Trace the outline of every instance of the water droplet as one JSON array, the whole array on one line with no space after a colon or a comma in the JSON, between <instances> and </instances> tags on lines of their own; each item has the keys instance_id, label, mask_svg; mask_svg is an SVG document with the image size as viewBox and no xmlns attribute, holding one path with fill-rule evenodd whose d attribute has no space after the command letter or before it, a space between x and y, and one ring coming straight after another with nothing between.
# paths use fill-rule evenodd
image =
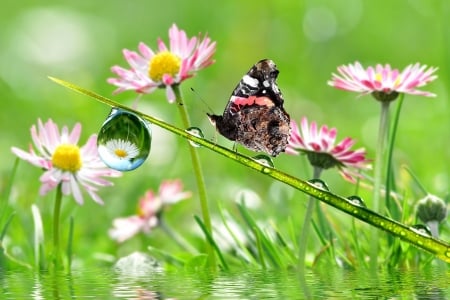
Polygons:
<instances>
[{"instance_id":1,"label":"water droplet","mask_svg":"<svg viewBox=\"0 0 450 300\"><path fill-rule=\"evenodd\" d=\"M356 205L363 207L367 207L364 201L361 197L354 195L352 196L347 197L347 200L353 204Z\"/></svg>"},{"instance_id":2,"label":"water droplet","mask_svg":"<svg viewBox=\"0 0 450 300\"><path fill-rule=\"evenodd\" d=\"M274 164L271 158L270 157L263 154L261 154L253 157L253 159L262 164L268 167L273 168L274 166ZM265 173L269 173L267 172L263 170L264 172Z\"/></svg>"},{"instance_id":3,"label":"water droplet","mask_svg":"<svg viewBox=\"0 0 450 300\"><path fill-rule=\"evenodd\" d=\"M410 226L411 229L416 232L424 236L432 237L432 234L428 227L424 225L420 224L418 224Z\"/></svg>"},{"instance_id":4,"label":"water droplet","mask_svg":"<svg viewBox=\"0 0 450 300\"><path fill-rule=\"evenodd\" d=\"M312 180L308 180L308 182L319 188L323 190L329 191L329 187L328 186L323 180L319 179L310 179Z\"/></svg>"},{"instance_id":5,"label":"water droplet","mask_svg":"<svg viewBox=\"0 0 450 300\"><path fill-rule=\"evenodd\" d=\"M200 138L204 138L204 137L203 133L201 129L197 127L189 127L190 128L186 129L186 132L190 133L190 134ZM194 147L200 147L201 145L190 140L189 139L189 143Z\"/></svg>"},{"instance_id":6,"label":"water droplet","mask_svg":"<svg viewBox=\"0 0 450 300\"><path fill-rule=\"evenodd\" d=\"M99 156L107 166L113 169L121 171L130 171L135 169L141 165L146 159L150 151L151 143L151 131L148 123L134 113L121 109L113 108L108 117L103 124L98 135L97 143Z\"/></svg>"},{"instance_id":7,"label":"water droplet","mask_svg":"<svg viewBox=\"0 0 450 300\"><path fill-rule=\"evenodd\" d=\"M265 167L260 171L265 174L270 174L271 172L271 168Z\"/></svg>"}]
</instances>

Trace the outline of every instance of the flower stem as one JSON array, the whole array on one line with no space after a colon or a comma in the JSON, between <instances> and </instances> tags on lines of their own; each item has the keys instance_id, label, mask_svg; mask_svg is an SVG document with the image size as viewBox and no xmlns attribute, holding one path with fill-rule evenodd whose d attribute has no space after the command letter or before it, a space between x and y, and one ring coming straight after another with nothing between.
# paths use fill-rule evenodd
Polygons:
<instances>
[{"instance_id":1,"label":"flower stem","mask_svg":"<svg viewBox=\"0 0 450 300\"><path fill-rule=\"evenodd\" d=\"M56 192L54 209L53 222L53 257L52 257L54 269L57 270L61 267L60 242L60 215L62 200L62 184L60 183L57 187Z\"/></svg>"},{"instance_id":2,"label":"flower stem","mask_svg":"<svg viewBox=\"0 0 450 300\"><path fill-rule=\"evenodd\" d=\"M299 240L299 258L298 267L300 272L304 272L305 268L305 262L307 242L308 237L310 229L310 225L312 221L312 217L316 200L314 197L310 196L308 202L301 233ZM322 171L322 168L314 167L314 171L313 178L318 179Z\"/></svg>"},{"instance_id":3,"label":"flower stem","mask_svg":"<svg viewBox=\"0 0 450 300\"><path fill-rule=\"evenodd\" d=\"M385 145L387 134L389 114L389 107L390 101L381 101L381 110L379 126L378 137L375 156L374 176L373 195L373 207L374 211L382 215L384 214L385 210L385 205L384 201L380 201L381 197L382 176L385 160L384 162ZM379 231L375 229L372 229L371 237L370 266L372 271L376 271L377 267L377 260L379 245Z\"/></svg>"},{"instance_id":4,"label":"flower stem","mask_svg":"<svg viewBox=\"0 0 450 300\"><path fill-rule=\"evenodd\" d=\"M188 143L193 167L199 194L201 208L203 220L206 230L208 230L212 237L212 230L211 219L209 213L208 203L205 183L200 161L198 153L196 148L192 146ZM184 104L179 85L176 85L171 87L173 87L176 98L176 102L180 113L183 125L187 129L191 126L189 118L186 107ZM208 256L209 265L211 270L215 270L216 267L214 250L211 244L207 241L206 249Z\"/></svg>"},{"instance_id":5,"label":"flower stem","mask_svg":"<svg viewBox=\"0 0 450 300\"><path fill-rule=\"evenodd\" d=\"M389 142L387 156L386 180L385 189L385 201L387 210L392 218L399 221L400 215L399 211L395 203L391 200L391 196L392 182L393 176L392 159L395 142L396 135L402 106L404 98L404 93L401 93L399 97L398 102L397 109L393 120L392 129L389 138Z\"/></svg>"}]
</instances>

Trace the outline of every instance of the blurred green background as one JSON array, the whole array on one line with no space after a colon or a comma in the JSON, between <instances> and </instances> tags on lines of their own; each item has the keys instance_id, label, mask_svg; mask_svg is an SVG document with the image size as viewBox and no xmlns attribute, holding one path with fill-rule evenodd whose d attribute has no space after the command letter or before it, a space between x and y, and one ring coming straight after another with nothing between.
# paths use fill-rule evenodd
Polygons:
<instances>
[{"instance_id":1,"label":"blurred green background","mask_svg":"<svg viewBox=\"0 0 450 300\"><path fill-rule=\"evenodd\" d=\"M116 1L54 1L2 1L0 16L0 107L1 113L0 170L3 193L15 159L10 150L11 145L26 149L31 140L28 129L40 118L44 121L51 118L60 125L72 127L77 121L83 124L82 145L91 133L96 133L109 112L108 107L56 85L47 79L49 75L69 81L131 106L136 98L134 91L112 96L113 86L106 83L112 64L128 67L121 52L124 47L135 51L140 40L155 48L157 36L167 42L168 29L174 22L190 36L205 32L217 42L216 63L182 85L192 124L203 129L206 138L214 139L215 131L206 118L209 107L216 113L222 112L235 85L254 63L263 58L272 58L281 70L278 82L284 96L286 109L297 122L303 116L338 129L338 140L350 135L357 140L356 147L366 147L369 157L373 158L378 125L379 104L369 96L358 98L356 94L337 90L326 85L337 66L358 60L365 66L386 62L399 69L416 62L439 67L438 79L424 88L437 94L436 98L406 96L402 112L394 158L397 166L408 165L430 192L443 196L449 192L450 135L449 130L450 5L449 1L399 0L365 1L361 0L273 1L241 1L233 0L217 2L203 0L181 1ZM181 178L189 190L197 192L186 141L153 126L154 139L149 159L142 167L115 180L115 187L100 191L105 203L102 208L86 197L86 206L77 207L70 198L65 205L65 217L75 215L77 251L93 251L90 241L95 239L98 251L113 249L114 243L105 236L113 218L135 213L138 198L149 188L156 189L162 179ZM219 202L226 205L236 200L240 192L253 191L261 198L255 214L282 224L288 215L301 225L306 196L206 150L199 149L203 164L212 208ZM25 239L31 203L38 202L45 216L50 217L54 194L43 197L38 196L40 170L22 162L19 167L10 207L20 212L20 218L13 223L18 228L22 225ZM173 124L181 124L176 107L165 100L165 94L162 90L141 98L139 109ZM276 167L308 180L312 173L304 158L284 155L275 159ZM196 194L193 199L176 205L168 214L170 224L171 218L186 222L185 231L195 227L191 215L200 214ZM342 180L335 170L328 170L322 175L332 190L345 196L354 193L354 186ZM217 136L218 143L232 147L231 143ZM410 190L411 184L404 178L404 190ZM412 204L416 194L408 191ZM240 146L239 151L252 154Z\"/></svg>"}]
</instances>

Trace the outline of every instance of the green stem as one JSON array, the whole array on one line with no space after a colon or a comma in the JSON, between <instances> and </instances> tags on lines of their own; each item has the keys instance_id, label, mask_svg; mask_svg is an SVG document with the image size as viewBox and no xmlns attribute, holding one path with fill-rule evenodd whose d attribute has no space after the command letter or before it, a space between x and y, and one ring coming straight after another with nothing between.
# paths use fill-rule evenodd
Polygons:
<instances>
[{"instance_id":1,"label":"green stem","mask_svg":"<svg viewBox=\"0 0 450 300\"><path fill-rule=\"evenodd\" d=\"M72 215L70 218L69 227L69 231L67 249L67 254L66 252L67 258L67 269L68 273L71 273L72 261L73 248L73 244L74 224L74 218Z\"/></svg>"},{"instance_id":2,"label":"green stem","mask_svg":"<svg viewBox=\"0 0 450 300\"><path fill-rule=\"evenodd\" d=\"M401 109L403 103L404 97L404 93L401 93L399 98L396 112L393 121L392 127L392 131L390 135L389 140L387 159L386 177L385 190L385 201L387 210L393 218L398 220L400 216L397 208L391 199L391 195L390 195L392 187L391 188L393 177L392 159L395 142L396 135L399 121Z\"/></svg>"},{"instance_id":3,"label":"green stem","mask_svg":"<svg viewBox=\"0 0 450 300\"><path fill-rule=\"evenodd\" d=\"M345 198L317 187L313 184L295 177L277 169L269 167L249 157L221 146L216 143L191 134L184 129L178 128L159 119L135 110L88 90L66 81L50 77L51 80L63 86L81 94L88 96L104 104L114 107L123 109L134 113L153 124L191 141L205 148L252 169L314 197L319 200L339 210L379 229L390 233L408 243L431 253L441 260L450 263L450 243L428 236L420 234L414 229L399 222L371 210L365 207L352 203Z\"/></svg>"},{"instance_id":4,"label":"green stem","mask_svg":"<svg viewBox=\"0 0 450 300\"><path fill-rule=\"evenodd\" d=\"M305 215L300 237L299 240L299 258L298 267L300 272L304 272L305 268L305 262L307 243L308 237L310 230L310 226L312 221L312 217L316 200L314 197L310 196L308 201L307 208ZM322 171L322 168L314 167L314 173L313 178L318 179Z\"/></svg>"},{"instance_id":5,"label":"green stem","mask_svg":"<svg viewBox=\"0 0 450 300\"><path fill-rule=\"evenodd\" d=\"M61 267L60 241L60 215L62 200L62 183L59 183L56 190L55 203L54 207L53 224L53 263L56 271L57 270Z\"/></svg>"},{"instance_id":6,"label":"green stem","mask_svg":"<svg viewBox=\"0 0 450 300\"><path fill-rule=\"evenodd\" d=\"M201 209L204 224L206 229L212 237L212 230L211 219L209 213L208 203L205 183L200 160L196 147L193 147L188 143L190 153L195 177L198 189ZM192 126L191 125L185 104L184 104L179 85L175 85L173 88L176 98L176 102L179 110L183 125L186 129ZM206 250L208 255L209 263L211 270L215 270L216 266L214 250L211 244L208 241L206 245Z\"/></svg>"},{"instance_id":7,"label":"green stem","mask_svg":"<svg viewBox=\"0 0 450 300\"><path fill-rule=\"evenodd\" d=\"M388 123L389 111L389 101L381 101L381 109L377 143L375 157L374 175L373 196L373 210L379 214L383 215L385 211L385 207L384 202L380 201L381 196L382 180L383 180L382 176L384 164L385 143L387 136ZM379 231L375 229L372 229L371 239L370 262L370 266L372 271L376 271L377 267L377 260L379 249Z\"/></svg>"}]
</instances>

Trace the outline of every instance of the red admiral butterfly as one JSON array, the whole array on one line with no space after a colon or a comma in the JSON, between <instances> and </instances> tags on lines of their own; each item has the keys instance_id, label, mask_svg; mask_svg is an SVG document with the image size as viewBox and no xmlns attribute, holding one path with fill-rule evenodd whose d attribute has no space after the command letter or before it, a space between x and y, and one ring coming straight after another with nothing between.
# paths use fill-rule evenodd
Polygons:
<instances>
[{"instance_id":1,"label":"red admiral butterfly","mask_svg":"<svg viewBox=\"0 0 450 300\"><path fill-rule=\"evenodd\" d=\"M290 135L290 117L283 107L284 100L276 82L277 77L279 72L274 62L268 59L264 59L255 64L241 80L234 90L222 116L208 114L211 123L215 126L219 133L230 140L235 141L254 151L263 151L275 157L280 153L285 151Z\"/></svg>"}]
</instances>

